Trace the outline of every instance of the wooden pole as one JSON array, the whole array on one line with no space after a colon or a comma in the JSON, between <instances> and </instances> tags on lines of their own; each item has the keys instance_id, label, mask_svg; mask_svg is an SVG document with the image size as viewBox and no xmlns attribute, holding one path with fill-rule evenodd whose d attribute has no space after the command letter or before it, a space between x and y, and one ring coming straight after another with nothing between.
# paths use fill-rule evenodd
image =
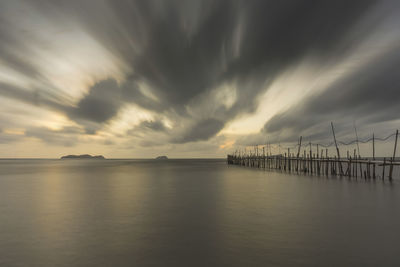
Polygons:
<instances>
[{"instance_id":1,"label":"wooden pole","mask_svg":"<svg viewBox=\"0 0 400 267\"><path fill-rule=\"evenodd\" d=\"M384 157L382 174L382 179L383 181L385 177L385 173L386 161L386 157Z\"/></svg>"},{"instance_id":2,"label":"wooden pole","mask_svg":"<svg viewBox=\"0 0 400 267\"><path fill-rule=\"evenodd\" d=\"M375 165L375 141L374 132L373 134L373 162L374 160L373 167L373 179L377 178L376 177L375 170L376 163Z\"/></svg>"},{"instance_id":3,"label":"wooden pole","mask_svg":"<svg viewBox=\"0 0 400 267\"><path fill-rule=\"evenodd\" d=\"M356 179L358 175L357 162L355 162L354 166L353 175L355 172L355 174ZM354 149L354 159L357 160L356 151L356 149Z\"/></svg>"},{"instance_id":4,"label":"wooden pole","mask_svg":"<svg viewBox=\"0 0 400 267\"><path fill-rule=\"evenodd\" d=\"M335 147L336 145L337 154L339 161L339 168L340 174L341 176L343 172L340 160L340 154L336 139L334 129L333 122L331 122L331 125L334 139Z\"/></svg>"},{"instance_id":5,"label":"wooden pole","mask_svg":"<svg viewBox=\"0 0 400 267\"><path fill-rule=\"evenodd\" d=\"M395 159L397 146L398 134L398 130L396 130L396 134L395 139L394 149L393 156L391 162L389 174L389 180L392 180L393 166L393 162Z\"/></svg>"},{"instance_id":6,"label":"wooden pole","mask_svg":"<svg viewBox=\"0 0 400 267\"><path fill-rule=\"evenodd\" d=\"M299 144L297 155L297 159L299 158L301 146L302 139L302 135L301 137L300 135ZM299 164L298 159L297 161L297 165L296 168L298 172L298 170Z\"/></svg>"},{"instance_id":7,"label":"wooden pole","mask_svg":"<svg viewBox=\"0 0 400 267\"><path fill-rule=\"evenodd\" d=\"M263 146L263 167L265 170L265 146Z\"/></svg>"},{"instance_id":8,"label":"wooden pole","mask_svg":"<svg viewBox=\"0 0 400 267\"><path fill-rule=\"evenodd\" d=\"M311 173L313 173L312 164L312 145L310 141L309 146L310 144L310 169Z\"/></svg>"},{"instance_id":9,"label":"wooden pole","mask_svg":"<svg viewBox=\"0 0 400 267\"><path fill-rule=\"evenodd\" d=\"M373 134L373 139L372 137L373 145L373 160L375 160L375 141L374 132Z\"/></svg>"},{"instance_id":10,"label":"wooden pole","mask_svg":"<svg viewBox=\"0 0 400 267\"><path fill-rule=\"evenodd\" d=\"M317 167L317 172L319 176L320 173L320 164L321 162L319 158L319 144L317 144L317 163L316 161Z\"/></svg>"},{"instance_id":11,"label":"wooden pole","mask_svg":"<svg viewBox=\"0 0 400 267\"><path fill-rule=\"evenodd\" d=\"M360 151L359 147L358 136L356 127L355 120L353 123L356 136L356 142L358 151L358 155L360 158Z\"/></svg>"},{"instance_id":12,"label":"wooden pole","mask_svg":"<svg viewBox=\"0 0 400 267\"><path fill-rule=\"evenodd\" d=\"M329 172L329 159L326 155L325 160L325 175L328 176L329 175L328 170Z\"/></svg>"},{"instance_id":13,"label":"wooden pole","mask_svg":"<svg viewBox=\"0 0 400 267\"><path fill-rule=\"evenodd\" d=\"M352 169L351 168L351 156L349 157L348 170L348 177L350 178L351 177L351 173Z\"/></svg>"}]
</instances>

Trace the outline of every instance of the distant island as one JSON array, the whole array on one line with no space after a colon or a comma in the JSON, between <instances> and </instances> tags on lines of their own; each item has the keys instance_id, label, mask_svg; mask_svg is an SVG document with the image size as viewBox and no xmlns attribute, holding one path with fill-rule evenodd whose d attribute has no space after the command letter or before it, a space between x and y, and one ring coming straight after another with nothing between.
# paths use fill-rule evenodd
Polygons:
<instances>
[{"instance_id":1,"label":"distant island","mask_svg":"<svg viewBox=\"0 0 400 267\"><path fill-rule=\"evenodd\" d=\"M158 160L168 160L168 157L166 156L159 156L154 159Z\"/></svg>"},{"instance_id":2,"label":"distant island","mask_svg":"<svg viewBox=\"0 0 400 267\"><path fill-rule=\"evenodd\" d=\"M61 159L105 159L104 156L100 155L92 156L88 154L83 154L81 155L70 155L62 156Z\"/></svg>"}]
</instances>

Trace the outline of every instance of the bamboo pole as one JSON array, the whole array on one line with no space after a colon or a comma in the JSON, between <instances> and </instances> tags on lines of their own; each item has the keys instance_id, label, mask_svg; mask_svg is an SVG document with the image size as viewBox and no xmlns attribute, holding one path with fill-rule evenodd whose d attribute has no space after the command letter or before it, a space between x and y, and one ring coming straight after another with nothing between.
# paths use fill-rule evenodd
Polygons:
<instances>
[{"instance_id":1,"label":"bamboo pole","mask_svg":"<svg viewBox=\"0 0 400 267\"><path fill-rule=\"evenodd\" d=\"M335 133L334 130L333 122L331 122L332 131L334 139L334 142L336 147L338 159L340 160L340 154L336 139ZM342 167L340 161L339 162L339 167L340 175L342 175L343 171L342 172Z\"/></svg>"},{"instance_id":2,"label":"bamboo pole","mask_svg":"<svg viewBox=\"0 0 400 267\"><path fill-rule=\"evenodd\" d=\"M328 149L326 149L326 165L325 163L326 167L326 174L328 177L329 171L329 160L328 153Z\"/></svg>"},{"instance_id":3,"label":"bamboo pole","mask_svg":"<svg viewBox=\"0 0 400 267\"><path fill-rule=\"evenodd\" d=\"M310 169L311 173L313 173L312 164L312 146L311 142L309 143L310 147L310 152L309 156L310 162Z\"/></svg>"},{"instance_id":4,"label":"bamboo pole","mask_svg":"<svg viewBox=\"0 0 400 267\"><path fill-rule=\"evenodd\" d=\"M353 122L356 138L356 142L358 151L358 155L360 158L360 153L359 144L357 131L355 121Z\"/></svg>"},{"instance_id":5,"label":"bamboo pole","mask_svg":"<svg viewBox=\"0 0 400 267\"><path fill-rule=\"evenodd\" d=\"M350 155L349 160L348 171L348 175L349 179L352 175L352 172L351 174L352 170L352 166L351 168L352 159Z\"/></svg>"},{"instance_id":6,"label":"bamboo pole","mask_svg":"<svg viewBox=\"0 0 400 267\"><path fill-rule=\"evenodd\" d=\"M299 145L297 153L297 158L299 158L300 154L301 144L302 140L302 136L300 136L299 143ZM298 164L299 166L299 162L297 159L297 164L296 171L298 171L298 166L299 168Z\"/></svg>"},{"instance_id":7,"label":"bamboo pole","mask_svg":"<svg viewBox=\"0 0 400 267\"><path fill-rule=\"evenodd\" d=\"M357 179L358 174L357 163L356 161L353 167L355 169L353 171L353 175L355 172L355 176ZM356 151L356 149L354 149L354 159L357 160Z\"/></svg>"},{"instance_id":8,"label":"bamboo pole","mask_svg":"<svg viewBox=\"0 0 400 267\"><path fill-rule=\"evenodd\" d=\"M302 143L302 138L300 135L297 151L297 155L291 152L288 146L287 153L271 155L271 145L269 144L262 146L262 155L259 150L259 145L242 149L236 150L231 154L227 156L227 163L236 165L268 169L276 169L282 171L290 172L294 171L320 175L337 175L350 177L358 177L358 170L359 168L361 178L368 179L380 177L376 172L376 166L382 166L382 180L385 179L386 166L389 166L388 180L393 180L393 169L395 165L400 165L400 161L396 161L396 157L398 136L398 130L396 130L394 146L393 156L382 160L376 160L375 137L374 132L372 138L372 157L361 158L360 154L357 154L354 148L354 158L350 155L350 151L347 150L347 157L342 159L340 156L340 152L336 138L333 122L331 122L332 132L336 149L337 155L331 158L328 157L328 149L325 149L325 158L323 149L319 152L319 144L316 144L317 148L317 152L313 153L312 147L313 143L309 142L309 152L306 147L303 151L303 156L300 156L300 152ZM266 149L270 151L271 156L266 155Z\"/></svg>"},{"instance_id":9,"label":"bamboo pole","mask_svg":"<svg viewBox=\"0 0 400 267\"><path fill-rule=\"evenodd\" d=\"M372 138L373 142L373 161L375 161L375 141L374 132L373 134L373 140ZM373 179L376 179L376 175L375 171L376 165L377 164L373 163Z\"/></svg>"},{"instance_id":10,"label":"bamboo pole","mask_svg":"<svg viewBox=\"0 0 400 267\"><path fill-rule=\"evenodd\" d=\"M397 146L398 134L398 130L396 130L395 141L393 155L391 162L389 174L389 180L392 180L393 166L393 162L395 159Z\"/></svg>"},{"instance_id":11,"label":"bamboo pole","mask_svg":"<svg viewBox=\"0 0 400 267\"><path fill-rule=\"evenodd\" d=\"M320 163L321 163L319 159L320 159L319 156L319 144L317 144L317 160L318 158L317 165L317 170L318 176L320 173Z\"/></svg>"}]
</instances>

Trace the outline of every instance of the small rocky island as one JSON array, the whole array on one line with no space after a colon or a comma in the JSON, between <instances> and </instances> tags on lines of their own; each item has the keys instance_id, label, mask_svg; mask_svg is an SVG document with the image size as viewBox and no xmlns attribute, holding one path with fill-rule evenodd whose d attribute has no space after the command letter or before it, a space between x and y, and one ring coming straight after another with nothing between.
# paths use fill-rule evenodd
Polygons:
<instances>
[{"instance_id":1,"label":"small rocky island","mask_svg":"<svg viewBox=\"0 0 400 267\"><path fill-rule=\"evenodd\" d=\"M166 156L159 156L154 159L158 160L168 160L168 157Z\"/></svg>"},{"instance_id":2,"label":"small rocky island","mask_svg":"<svg viewBox=\"0 0 400 267\"><path fill-rule=\"evenodd\" d=\"M100 155L92 156L88 154L83 154L81 155L70 155L62 156L61 159L105 159L104 156Z\"/></svg>"}]
</instances>

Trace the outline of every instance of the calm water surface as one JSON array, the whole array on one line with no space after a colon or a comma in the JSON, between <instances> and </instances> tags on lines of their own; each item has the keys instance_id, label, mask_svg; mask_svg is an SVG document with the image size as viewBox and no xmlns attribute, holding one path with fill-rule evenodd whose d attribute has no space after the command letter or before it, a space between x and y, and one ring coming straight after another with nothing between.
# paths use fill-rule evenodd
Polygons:
<instances>
[{"instance_id":1,"label":"calm water surface","mask_svg":"<svg viewBox=\"0 0 400 267\"><path fill-rule=\"evenodd\" d=\"M164 162L132 160L0 160L0 266L400 266L400 184L377 181L351 180L335 178L299 176L226 165L223 160L172 160Z\"/></svg>"}]
</instances>

